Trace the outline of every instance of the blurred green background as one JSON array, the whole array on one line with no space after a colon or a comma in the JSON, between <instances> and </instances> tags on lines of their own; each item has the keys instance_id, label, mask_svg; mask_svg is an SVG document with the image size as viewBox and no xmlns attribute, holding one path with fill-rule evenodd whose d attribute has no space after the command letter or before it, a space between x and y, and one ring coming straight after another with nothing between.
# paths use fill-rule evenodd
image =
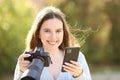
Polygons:
<instances>
[{"instance_id":1,"label":"blurred green background","mask_svg":"<svg viewBox=\"0 0 120 80\"><path fill-rule=\"evenodd\" d=\"M66 14L66 18L68 22L70 25L70 29L73 34L76 38L81 46L81 50L84 54L90 68L91 73L95 74L97 72L120 72L120 47L119 49L120 44L119 39L120 41L120 0L19 0L0 0L0 76L2 77L7 76L11 78L12 79L14 72L14 71L18 56L24 51L25 47L25 39L29 29L31 28L32 24L37 13L41 9L46 6L55 6L59 8ZM9 79L2 78L0 79L7 80Z\"/></svg>"}]
</instances>

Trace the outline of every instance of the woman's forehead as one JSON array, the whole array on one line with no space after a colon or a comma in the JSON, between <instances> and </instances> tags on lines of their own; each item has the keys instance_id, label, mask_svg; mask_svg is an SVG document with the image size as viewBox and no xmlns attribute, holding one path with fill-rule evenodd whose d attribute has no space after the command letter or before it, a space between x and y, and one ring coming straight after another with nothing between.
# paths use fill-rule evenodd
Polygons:
<instances>
[{"instance_id":1,"label":"woman's forehead","mask_svg":"<svg viewBox=\"0 0 120 80\"><path fill-rule=\"evenodd\" d=\"M56 18L51 18L53 19L49 19L44 22L43 21L42 28L63 28L63 25L62 21Z\"/></svg>"}]
</instances>

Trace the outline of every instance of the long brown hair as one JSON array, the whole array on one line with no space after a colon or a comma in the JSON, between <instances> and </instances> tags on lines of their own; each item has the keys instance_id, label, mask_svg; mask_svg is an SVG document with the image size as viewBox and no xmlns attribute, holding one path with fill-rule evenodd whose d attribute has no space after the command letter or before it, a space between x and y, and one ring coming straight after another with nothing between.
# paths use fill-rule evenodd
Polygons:
<instances>
[{"instance_id":1,"label":"long brown hair","mask_svg":"<svg viewBox=\"0 0 120 80\"><path fill-rule=\"evenodd\" d=\"M60 20L61 22L62 20L63 25L63 29L64 33L63 40L60 46L59 45L59 49L63 50L66 48L64 47L69 47L71 43L70 36L71 35L69 31L68 25L65 19L65 15L58 9L54 7L50 7L52 6L48 7L47 7L40 11L36 17L34 22L33 23L33 24L27 36L26 41L26 49L28 50L32 50L33 51L37 46L42 47L42 43L40 39L39 38L39 32L43 23L47 20L49 19L56 18Z\"/></svg>"}]
</instances>

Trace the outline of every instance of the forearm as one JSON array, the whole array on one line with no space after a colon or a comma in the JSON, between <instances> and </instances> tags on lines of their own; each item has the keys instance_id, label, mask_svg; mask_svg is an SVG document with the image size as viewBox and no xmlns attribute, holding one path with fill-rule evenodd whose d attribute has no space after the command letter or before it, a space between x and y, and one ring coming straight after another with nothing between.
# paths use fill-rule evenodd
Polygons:
<instances>
[{"instance_id":1,"label":"forearm","mask_svg":"<svg viewBox=\"0 0 120 80\"><path fill-rule=\"evenodd\" d=\"M85 77L83 73L79 76L78 77L74 77L74 80L85 80Z\"/></svg>"},{"instance_id":2,"label":"forearm","mask_svg":"<svg viewBox=\"0 0 120 80\"><path fill-rule=\"evenodd\" d=\"M76 77L74 77L74 80L91 80L91 78L90 74L88 74L82 73L80 76Z\"/></svg>"},{"instance_id":3,"label":"forearm","mask_svg":"<svg viewBox=\"0 0 120 80\"><path fill-rule=\"evenodd\" d=\"M22 76L22 72L20 70L18 65L17 63L14 75L14 80L20 80L21 76Z\"/></svg>"},{"instance_id":4,"label":"forearm","mask_svg":"<svg viewBox=\"0 0 120 80\"><path fill-rule=\"evenodd\" d=\"M83 73L78 77L74 79L76 80L91 80L91 77L88 65L85 58L83 54L81 53L79 57L78 61L81 65L83 70Z\"/></svg>"}]
</instances>

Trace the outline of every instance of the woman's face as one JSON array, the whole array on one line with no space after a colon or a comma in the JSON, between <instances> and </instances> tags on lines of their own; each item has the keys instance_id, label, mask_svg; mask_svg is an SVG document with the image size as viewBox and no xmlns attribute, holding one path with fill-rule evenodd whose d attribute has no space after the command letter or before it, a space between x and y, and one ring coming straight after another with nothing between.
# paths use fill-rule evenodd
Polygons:
<instances>
[{"instance_id":1,"label":"woman's face","mask_svg":"<svg viewBox=\"0 0 120 80\"><path fill-rule=\"evenodd\" d=\"M57 49L55 48L59 49L58 48L62 42L63 40L63 34L64 36L63 32L64 34L63 29L63 24L61 20L60 22L60 20L56 18L51 18L53 19L48 19L47 21L43 22L43 23L40 30L39 37L41 40L44 48L47 49Z\"/></svg>"}]
</instances>

